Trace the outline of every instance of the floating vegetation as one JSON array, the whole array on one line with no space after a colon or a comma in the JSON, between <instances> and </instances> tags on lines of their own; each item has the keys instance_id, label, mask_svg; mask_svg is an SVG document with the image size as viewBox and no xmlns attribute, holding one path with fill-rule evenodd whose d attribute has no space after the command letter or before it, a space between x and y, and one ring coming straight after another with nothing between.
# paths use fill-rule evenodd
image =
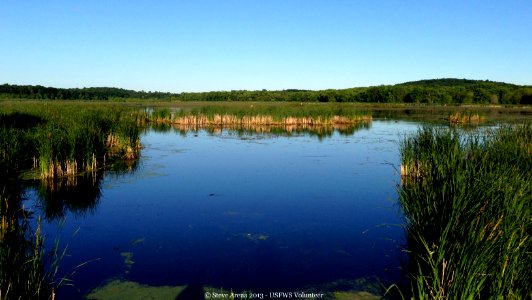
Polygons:
<instances>
[{"instance_id":1,"label":"floating vegetation","mask_svg":"<svg viewBox=\"0 0 532 300\"><path fill-rule=\"evenodd\" d=\"M379 300L383 298L382 296L375 295L371 293L363 291L339 291L341 292L336 292L334 293L335 299L342 300Z\"/></svg>"},{"instance_id":2,"label":"floating vegetation","mask_svg":"<svg viewBox=\"0 0 532 300\"><path fill-rule=\"evenodd\" d=\"M323 299L354 300L371 300L382 299L382 297L367 291L338 291L320 290L325 287L316 287L317 291L290 291L280 292L268 291L264 292L244 291L237 291L215 288L207 286L197 286L193 285L185 286L154 286L146 285L131 281L117 280L108 281L102 286L98 287L85 296L86 299L101 300L136 299L166 299L170 300L179 299L262 299L275 298L284 299L288 298L301 299Z\"/></svg>"},{"instance_id":3,"label":"floating vegetation","mask_svg":"<svg viewBox=\"0 0 532 300\"><path fill-rule=\"evenodd\" d=\"M137 299L153 299L162 300L166 299L173 300L186 288L183 286L153 286L143 285L135 282L129 281L114 280L101 287L95 289L85 297L88 299L103 300Z\"/></svg>"},{"instance_id":4,"label":"floating vegetation","mask_svg":"<svg viewBox=\"0 0 532 300\"><path fill-rule=\"evenodd\" d=\"M124 264L126 268L125 273L128 274L129 274L135 262L133 260L133 253L131 252L121 252L120 254L121 256L124 260Z\"/></svg>"},{"instance_id":5,"label":"floating vegetation","mask_svg":"<svg viewBox=\"0 0 532 300\"><path fill-rule=\"evenodd\" d=\"M409 181L400 187L400 201L406 220L408 235L408 252L410 256L410 268L414 298L425 299L525 299L531 295L532 272L529 267L532 263L532 178L532 126L528 124L473 133L465 133L459 129L423 128L414 136L406 139L401 146L402 161Z\"/></svg>"},{"instance_id":6,"label":"floating vegetation","mask_svg":"<svg viewBox=\"0 0 532 300\"><path fill-rule=\"evenodd\" d=\"M249 233L242 235L248 240L254 242L266 241L269 237L268 235L260 234L256 234Z\"/></svg>"}]
</instances>

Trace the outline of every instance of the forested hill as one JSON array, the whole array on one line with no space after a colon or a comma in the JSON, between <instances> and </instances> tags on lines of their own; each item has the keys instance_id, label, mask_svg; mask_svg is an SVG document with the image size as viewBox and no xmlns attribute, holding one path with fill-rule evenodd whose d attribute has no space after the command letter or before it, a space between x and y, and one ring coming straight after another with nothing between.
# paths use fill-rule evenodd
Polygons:
<instances>
[{"instance_id":1,"label":"forested hill","mask_svg":"<svg viewBox=\"0 0 532 300\"><path fill-rule=\"evenodd\" d=\"M441 79L423 80L392 85L386 85L336 90L332 89L319 91L297 90L269 91L265 90L257 91L244 91L246 90L193 93L171 93L136 91L117 88L100 87L67 89L38 86L0 84L0 98L7 99L96 100L110 100L143 99L193 101L286 101L309 102L361 102L384 103L420 103L455 104L532 104L532 86L523 86L498 82L447 78Z\"/></svg>"},{"instance_id":2,"label":"forested hill","mask_svg":"<svg viewBox=\"0 0 532 300\"><path fill-rule=\"evenodd\" d=\"M435 79L421 80L409 82L402 83L397 85L406 86L415 86L413 85L422 86L442 87L463 86L482 86L486 87L493 86L520 87L518 85L501 82L496 82L487 80L483 81L479 80L464 79L450 78L443 78L441 79Z\"/></svg>"}]
</instances>

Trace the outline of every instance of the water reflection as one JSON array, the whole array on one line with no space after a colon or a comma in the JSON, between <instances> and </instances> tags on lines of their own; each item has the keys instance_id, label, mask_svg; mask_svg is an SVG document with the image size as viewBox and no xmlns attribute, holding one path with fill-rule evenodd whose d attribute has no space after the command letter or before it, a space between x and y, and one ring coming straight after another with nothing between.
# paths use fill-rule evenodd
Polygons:
<instances>
[{"instance_id":1,"label":"water reflection","mask_svg":"<svg viewBox=\"0 0 532 300\"><path fill-rule=\"evenodd\" d=\"M108 171L90 172L82 175L59 178L38 180L22 180L22 170L17 169L15 164L10 164L1 159L0 167L0 297L30 299L36 298L51 299L61 284L57 276L57 267L61 267L62 255L57 243L52 243L51 248L46 246L51 244L46 240L41 228L42 223L41 217L37 212L23 204L29 189L33 191L37 202L47 220L61 219L68 213L82 215L96 210L101 198L102 183L106 174L112 173L115 177L134 172L137 167L137 161L123 161L109 166Z\"/></svg>"},{"instance_id":2,"label":"water reflection","mask_svg":"<svg viewBox=\"0 0 532 300\"><path fill-rule=\"evenodd\" d=\"M331 290L357 289L370 291L368 282L380 282L385 285L397 278L402 230L397 226L381 226L402 222L393 205L395 197L393 164L399 163L396 149L399 129L410 128L408 124L384 123L380 121L344 127L296 128L287 129L283 127L232 128L210 127L206 128L161 126L150 127L142 135L143 148L140 162L127 163L102 173L49 183L33 182L35 201L47 218L46 230L52 238L57 228L55 220L64 218L63 237L75 231L77 237L68 245L71 256L61 267L68 271L85 261L99 260L83 267L73 279L78 289L85 293L113 278L151 285L195 285L239 290L250 289L267 292L273 289L288 290L296 288L319 291L325 289L325 283ZM77 289L61 290L61 297L70 299L82 297ZM365 280L365 287L355 286L358 278L377 278Z\"/></svg>"},{"instance_id":3,"label":"water reflection","mask_svg":"<svg viewBox=\"0 0 532 300\"><path fill-rule=\"evenodd\" d=\"M336 132L342 135L347 136L353 135L356 131L371 128L371 121L362 121L355 124L316 125L307 124L291 125L256 125L250 124L234 125L212 126L189 125L177 124L157 123L151 124L150 129L154 132L164 133L173 132L177 133L184 137L190 134L196 134L202 130L212 135L219 135L225 132L231 132L243 137L257 134L273 136L287 136L305 135L314 136L321 140L322 138L330 137Z\"/></svg>"},{"instance_id":4,"label":"water reflection","mask_svg":"<svg viewBox=\"0 0 532 300\"><path fill-rule=\"evenodd\" d=\"M46 218L50 220L63 217L68 211L77 215L82 215L88 212L94 212L96 209L101 197L102 183L106 175L119 176L133 173L137 170L138 164L138 159L133 160L121 160L114 163L105 170L101 170L97 172L88 172L81 175L39 180L30 182L27 188L32 188L36 193L36 198Z\"/></svg>"}]
</instances>

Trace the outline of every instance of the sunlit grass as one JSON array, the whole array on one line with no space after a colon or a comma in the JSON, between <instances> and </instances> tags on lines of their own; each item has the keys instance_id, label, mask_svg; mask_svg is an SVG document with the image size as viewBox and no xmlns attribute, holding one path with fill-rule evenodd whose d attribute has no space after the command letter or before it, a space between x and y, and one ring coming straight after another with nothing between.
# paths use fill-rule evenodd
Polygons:
<instances>
[{"instance_id":1,"label":"sunlit grass","mask_svg":"<svg viewBox=\"0 0 532 300\"><path fill-rule=\"evenodd\" d=\"M532 292L529 284L532 280L532 244L530 239L532 232L532 126L525 125L467 134L458 130L423 128L415 136L407 138L401 146L403 164L408 171L400 191L400 201L407 221L408 247L414 297L422 299L523 299L530 296Z\"/></svg>"},{"instance_id":2,"label":"sunlit grass","mask_svg":"<svg viewBox=\"0 0 532 300\"><path fill-rule=\"evenodd\" d=\"M371 114L343 106L327 105L291 104L281 105L275 105L259 104L255 103L246 105L206 106L189 109L178 109L162 108L156 109L147 117L150 121L186 125L210 126L215 125L284 125L288 126L293 125L330 125L351 124L359 122L367 122L371 121Z\"/></svg>"},{"instance_id":3,"label":"sunlit grass","mask_svg":"<svg viewBox=\"0 0 532 300\"><path fill-rule=\"evenodd\" d=\"M106 165L110 160L118 158L133 159L137 157L140 146L140 131L135 114L127 114L127 109L117 106L107 106L103 108L91 104L25 103L18 106L4 107L0 110L0 124L2 132L1 152L6 159L11 159L10 163L14 163L12 156L17 155L16 161L22 168L31 166L39 169L42 178L54 178L74 175L86 171L93 171ZM23 152L15 150L23 146ZM28 120L34 120L28 126Z\"/></svg>"}]
</instances>

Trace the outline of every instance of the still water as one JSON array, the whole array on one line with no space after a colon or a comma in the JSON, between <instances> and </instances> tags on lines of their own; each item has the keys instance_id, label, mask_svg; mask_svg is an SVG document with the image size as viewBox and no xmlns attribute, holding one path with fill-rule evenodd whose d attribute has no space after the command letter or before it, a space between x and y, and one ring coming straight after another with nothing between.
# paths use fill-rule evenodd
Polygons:
<instances>
[{"instance_id":1,"label":"still water","mask_svg":"<svg viewBox=\"0 0 532 300\"><path fill-rule=\"evenodd\" d=\"M399 280L405 256L401 252L404 242L403 222L397 200L397 185L399 181L399 140L407 133L415 131L419 124L393 121L373 121L370 125L345 135L337 131L322 137L303 132L289 134L249 133L226 130L211 132L200 130L187 132L148 130L143 135L141 157L132 171L118 174L109 172L99 179L97 191L85 192L70 197L81 197L88 193L95 193L91 203L84 209L64 206L55 213L50 213L50 203L42 200L34 189L27 192L27 205L33 205L35 212L49 215L42 224L49 245L58 237L62 248L67 247L61 266L62 274L72 279L75 287L65 287L59 293L66 298L82 297L92 289L117 278L149 285L199 285L236 291L247 290L267 292L310 288L317 290L328 285L336 288L364 289L353 285L361 279L386 284ZM62 201L56 195L51 201Z\"/></svg>"}]
</instances>

